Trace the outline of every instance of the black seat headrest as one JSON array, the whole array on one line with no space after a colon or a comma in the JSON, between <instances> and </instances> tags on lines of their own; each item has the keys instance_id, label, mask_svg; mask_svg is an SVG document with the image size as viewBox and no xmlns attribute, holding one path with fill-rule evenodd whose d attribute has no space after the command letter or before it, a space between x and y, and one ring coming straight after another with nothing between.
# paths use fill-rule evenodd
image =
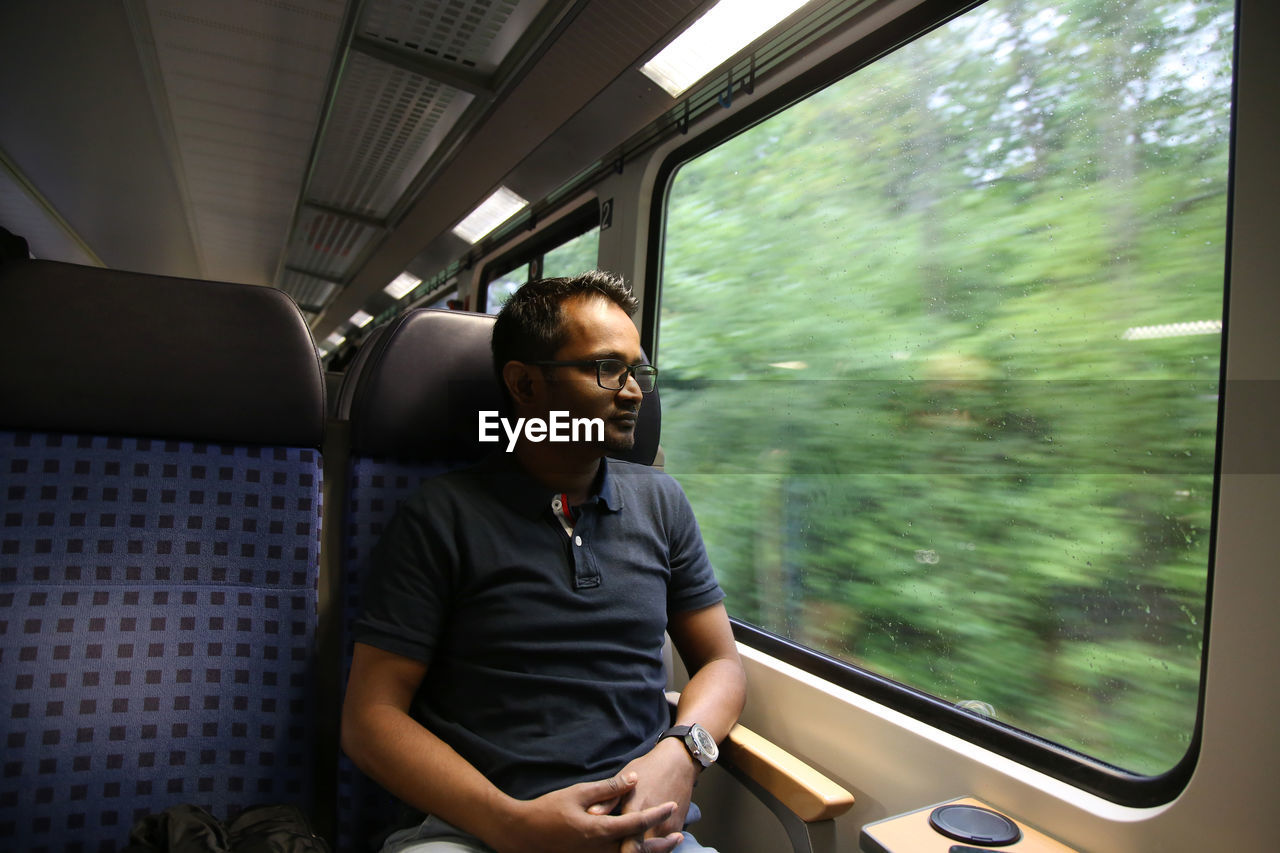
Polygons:
<instances>
[{"instance_id":1,"label":"black seat headrest","mask_svg":"<svg viewBox=\"0 0 1280 853\"><path fill-rule=\"evenodd\" d=\"M8 326L0 342L0 425L5 428L319 448L323 439L325 389L319 357L301 312L286 294L274 288L155 276L45 261L21 261L0 267L0 313Z\"/></svg>"},{"instance_id":2,"label":"black seat headrest","mask_svg":"<svg viewBox=\"0 0 1280 853\"><path fill-rule=\"evenodd\" d=\"M344 379L338 416L350 418L352 455L417 461L443 459L458 462L477 461L500 445L479 442L478 411L495 410L506 414L500 387L493 373L490 343L494 319L492 315L437 309L416 309L393 320L372 333ZM635 449L616 457L651 465L656 454L659 437L660 407L656 392L646 396L641 412Z\"/></svg>"},{"instance_id":3,"label":"black seat headrest","mask_svg":"<svg viewBox=\"0 0 1280 853\"><path fill-rule=\"evenodd\" d=\"M453 459L463 461L481 458L492 446L478 442L477 411L501 409L501 394L491 368L489 344L493 316L435 309L416 309L394 319L370 335L344 379L339 417L350 417L352 455L407 460Z\"/></svg>"}]
</instances>

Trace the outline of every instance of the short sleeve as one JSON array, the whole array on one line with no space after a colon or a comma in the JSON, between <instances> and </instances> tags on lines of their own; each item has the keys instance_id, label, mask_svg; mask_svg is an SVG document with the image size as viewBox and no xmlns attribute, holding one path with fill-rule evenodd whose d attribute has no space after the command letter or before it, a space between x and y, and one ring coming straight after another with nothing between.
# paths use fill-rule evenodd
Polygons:
<instances>
[{"instance_id":1,"label":"short sleeve","mask_svg":"<svg viewBox=\"0 0 1280 853\"><path fill-rule=\"evenodd\" d=\"M437 490L433 481L428 481L420 492L401 506L372 553L362 597L362 611L354 627L354 640L423 663L429 663L442 630L456 573L457 555L454 537L448 533L452 528L453 507Z\"/></svg>"},{"instance_id":2,"label":"short sleeve","mask_svg":"<svg viewBox=\"0 0 1280 853\"><path fill-rule=\"evenodd\" d=\"M723 600L725 596L716 578L691 506L681 487L675 480L664 474L664 510L671 576L668 592L668 613L675 613L701 609Z\"/></svg>"}]
</instances>

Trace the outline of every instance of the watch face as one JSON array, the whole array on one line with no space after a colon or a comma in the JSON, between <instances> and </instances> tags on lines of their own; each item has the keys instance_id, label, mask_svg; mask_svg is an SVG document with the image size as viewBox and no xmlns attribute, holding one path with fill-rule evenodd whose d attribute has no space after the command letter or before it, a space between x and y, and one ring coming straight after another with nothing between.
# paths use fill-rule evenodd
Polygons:
<instances>
[{"instance_id":1,"label":"watch face","mask_svg":"<svg viewBox=\"0 0 1280 853\"><path fill-rule=\"evenodd\" d=\"M690 732L700 751L713 761L718 757L718 748L712 736L704 729L700 726L694 726Z\"/></svg>"}]
</instances>

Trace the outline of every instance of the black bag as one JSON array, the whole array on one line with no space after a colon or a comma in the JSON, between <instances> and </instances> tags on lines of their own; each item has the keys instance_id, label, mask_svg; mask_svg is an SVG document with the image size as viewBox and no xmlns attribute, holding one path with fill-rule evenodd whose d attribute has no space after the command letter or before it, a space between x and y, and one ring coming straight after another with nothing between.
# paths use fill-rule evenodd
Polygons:
<instances>
[{"instance_id":1,"label":"black bag","mask_svg":"<svg viewBox=\"0 0 1280 853\"><path fill-rule=\"evenodd\" d=\"M331 853L328 844L315 833L303 812L292 805L264 805L247 809L225 825L203 809L190 805L179 805L140 819L131 830L128 845L121 853Z\"/></svg>"}]
</instances>

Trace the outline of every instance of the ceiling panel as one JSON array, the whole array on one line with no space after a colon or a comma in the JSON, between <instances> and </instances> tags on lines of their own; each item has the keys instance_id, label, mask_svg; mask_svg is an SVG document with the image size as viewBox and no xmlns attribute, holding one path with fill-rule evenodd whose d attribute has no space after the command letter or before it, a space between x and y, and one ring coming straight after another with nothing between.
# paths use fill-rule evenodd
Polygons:
<instances>
[{"instance_id":1,"label":"ceiling panel","mask_svg":"<svg viewBox=\"0 0 1280 853\"><path fill-rule=\"evenodd\" d=\"M509 89L446 166L436 171L430 183L368 257L314 327L318 334L343 325L351 314L371 300L376 305L381 288L405 268L430 275L439 269L438 258L458 258L467 247L449 230L502 182L531 200L553 190L642 126L648 115L631 116L632 99L619 99L614 106L623 119L600 126L601 138L590 137L590 147L561 146L565 156L538 158L536 174L522 166L544 141L554 136L621 76L632 73L638 62L698 9L705 0L648 0L642 4L596 0L573 7L574 15L533 63L514 79Z\"/></svg>"},{"instance_id":2,"label":"ceiling panel","mask_svg":"<svg viewBox=\"0 0 1280 853\"><path fill-rule=\"evenodd\" d=\"M547 0L367 0L356 27L354 48L347 53L294 227L285 267L315 272L340 281L348 281L385 232L377 226L403 208L407 194L416 192L418 175L477 102L477 97L491 97L494 74Z\"/></svg>"},{"instance_id":3,"label":"ceiling panel","mask_svg":"<svg viewBox=\"0 0 1280 853\"><path fill-rule=\"evenodd\" d=\"M338 286L333 282L322 280L298 271L286 270L281 278L281 288L287 293L306 311L325 304Z\"/></svg>"},{"instance_id":4,"label":"ceiling panel","mask_svg":"<svg viewBox=\"0 0 1280 853\"><path fill-rule=\"evenodd\" d=\"M545 4L544 0L413 0L369 0L361 20L361 31L364 35L419 52L434 59L489 73L496 69L527 24Z\"/></svg>"},{"instance_id":5,"label":"ceiling panel","mask_svg":"<svg viewBox=\"0 0 1280 853\"><path fill-rule=\"evenodd\" d=\"M474 97L435 80L387 64L360 53L349 55L307 195L309 200L376 218L385 217Z\"/></svg>"},{"instance_id":6,"label":"ceiling panel","mask_svg":"<svg viewBox=\"0 0 1280 853\"><path fill-rule=\"evenodd\" d=\"M289 3L272 0L234 0L197 4L175 0L146 0L146 11L154 52L153 96L164 99L157 110L170 121L174 160L205 277L264 284L272 282L301 187L325 95L326 84L346 5L340 0Z\"/></svg>"},{"instance_id":7,"label":"ceiling panel","mask_svg":"<svg viewBox=\"0 0 1280 853\"><path fill-rule=\"evenodd\" d=\"M312 273L323 279L341 280L369 242L381 229L367 223L309 208L302 208L288 251L288 267Z\"/></svg>"}]
</instances>

